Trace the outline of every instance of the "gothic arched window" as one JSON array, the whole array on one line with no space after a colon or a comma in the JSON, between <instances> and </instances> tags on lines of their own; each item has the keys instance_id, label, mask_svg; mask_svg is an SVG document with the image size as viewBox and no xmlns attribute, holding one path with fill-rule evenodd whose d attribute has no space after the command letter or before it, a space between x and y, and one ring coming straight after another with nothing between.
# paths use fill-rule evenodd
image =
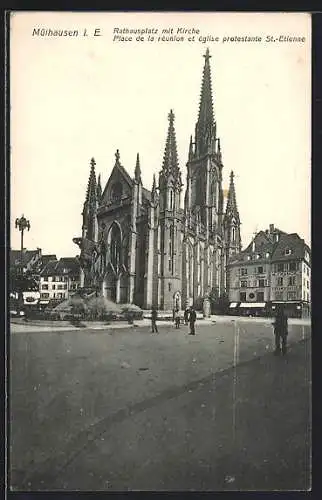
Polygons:
<instances>
[{"instance_id":1,"label":"gothic arched window","mask_svg":"<svg viewBox=\"0 0 322 500\"><path fill-rule=\"evenodd\" d=\"M129 270L129 237L130 236L126 235L125 236L123 239L123 263L127 270L128 268Z\"/></svg>"},{"instance_id":2,"label":"gothic arched window","mask_svg":"<svg viewBox=\"0 0 322 500\"><path fill-rule=\"evenodd\" d=\"M117 182L112 186L111 191L111 201L115 202L120 200L122 196L122 192L123 190L121 182Z\"/></svg>"},{"instance_id":3,"label":"gothic arched window","mask_svg":"<svg viewBox=\"0 0 322 500\"><path fill-rule=\"evenodd\" d=\"M117 272L120 266L121 258L121 247L122 249L121 240L121 236L119 227L115 224L114 223L111 232L111 244L110 248L111 262L116 272Z\"/></svg>"},{"instance_id":4,"label":"gothic arched window","mask_svg":"<svg viewBox=\"0 0 322 500\"><path fill-rule=\"evenodd\" d=\"M216 207L217 189L216 181L214 178L211 183L210 191L210 195L211 205L212 206Z\"/></svg>"},{"instance_id":5,"label":"gothic arched window","mask_svg":"<svg viewBox=\"0 0 322 500\"><path fill-rule=\"evenodd\" d=\"M196 178L195 187L195 201L196 205L200 205L201 195L202 186L201 185L201 180L199 176Z\"/></svg>"},{"instance_id":6,"label":"gothic arched window","mask_svg":"<svg viewBox=\"0 0 322 500\"><path fill-rule=\"evenodd\" d=\"M173 227L170 227L170 228L169 248L168 265L169 272L172 272L173 268L173 238L174 234L173 231Z\"/></svg>"},{"instance_id":7,"label":"gothic arched window","mask_svg":"<svg viewBox=\"0 0 322 500\"><path fill-rule=\"evenodd\" d=\"M235 227L232 227L231 238L232 241L235 242L236 236L236 231Z\"/></svg>"},{"instance_id":8,"label":"gothic arched window","mask_svg":"<svg viewBox=\"0 0 322 500\"><path fill-rule=\"evenodd\" d=\"M172 210L173 210L173 198L174 198L173 194L173 190L171 189L169 192L169 209Z\"/></svg>"}]
</instances>

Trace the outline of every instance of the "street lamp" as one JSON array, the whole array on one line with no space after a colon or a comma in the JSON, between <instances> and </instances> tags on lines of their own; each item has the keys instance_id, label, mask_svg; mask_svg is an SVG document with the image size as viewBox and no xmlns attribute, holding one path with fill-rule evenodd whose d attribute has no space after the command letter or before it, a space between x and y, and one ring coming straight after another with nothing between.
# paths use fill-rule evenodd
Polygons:
<instances>
[{"instance_id":1,"label":"street lamp","mask_svg":"<svg viewBox=\"0 0 322 500\"><path fill-rule=\"evenodd\" d=\"M22 217L21 218L17 218L15 222L15 227L18 228L21 233L21 259L20 257L21 263L21 275L23 275L23 240L24 232L27 228L28 232L30 229L30 222L22 214Z\"/></svg>"}]
</instances>

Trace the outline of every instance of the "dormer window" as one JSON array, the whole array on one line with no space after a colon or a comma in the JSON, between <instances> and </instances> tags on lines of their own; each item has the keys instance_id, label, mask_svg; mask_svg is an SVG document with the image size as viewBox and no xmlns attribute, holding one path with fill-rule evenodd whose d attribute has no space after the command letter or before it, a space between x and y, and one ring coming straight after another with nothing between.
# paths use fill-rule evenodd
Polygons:
<instances>
[{"instance_id":1,"label":"dormer window","mask_svg":"<svg viewBox=\"0 0 322 500\"><path fill-rule=\"evenodd\" d=\"M285 255L290 255L292 253L291 249L287 248L286 248L284 252Z\"/></svg>"},{"instance_id":2,"label":"dormer window","mask_svg":"<svg viewBox=\"0 0 322 500\"><path fill-rule=\"evenodd\" d=\"M269 252L266 252L265 257L268 258L269 258L270 255Z\"/></svg>"},{"instance_id":3,"label":"dormer window","mask_svg":"<svg viewBox=\"0 0 322 500\"><path fill-rule=\"evenodd\" d=\"M251 256L249 254L247 257L247 260L251 260Z\"/></svg>"},{"instance_id":4,"label":"dormer window","mask_svg":"<svg viewBox=\"0 0 322 500\"><path fill-rule=\"evenodd\" d=\"M260 259L261 257L260 253L259 255L258 253L256 256L256 259Z\"/></svg>"}]
</instances>

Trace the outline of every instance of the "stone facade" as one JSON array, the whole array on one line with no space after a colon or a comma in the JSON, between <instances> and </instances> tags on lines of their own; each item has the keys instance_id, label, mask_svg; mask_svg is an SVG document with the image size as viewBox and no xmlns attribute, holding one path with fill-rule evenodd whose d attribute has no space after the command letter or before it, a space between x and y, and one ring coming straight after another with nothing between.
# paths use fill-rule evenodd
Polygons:
<instances>
[{"instance_id":1,"label":"stone facade","mask_svg":"<svg viewBox=\"0 0 322 500\"><path fill-rule=\"evenodd\" d=\"M311 275L310 252L308 245L295 233L288 234L276 228L271 224L269 229L257 233L246 249L230 258L227 268L229 300L234 303L238 302L249 303L256 302L261 303L276 302L300 304L308 310L310 309L310 285Z\"/></svg>"},{"instance_id":2,"label":"stone facade","mask_svg":"<svg viewBox=\"0 0 322 500\"><path fill-rule=\"evenodd\" d=\"M191 135L188 161L186 165L186 191L182 201L183 186L177 151L173 110L168 115L169 122L163 162L158 177L158 183L154 174L151 192L143 187L139 154L137 156L133 179L121 164L119 151L116 152L115 164L103 193L101 188L100 179L96 180L95 161L91 159L91 167L86 198L83 211L82 236L73 240L81 248L82 286L96 288L105 296L116 302L133 303L145 308L155 306L159 309L168 310L177 306L182 309L191 304L201 304L205 297L214 290L220 295L226 290L226 264L228 258L241 250L240 223L236 200L233 172L231 173L227 204L225 211L222 182L222 154L213 111L209 51L206 50L199 111L194 140Z\"/></svg>"}]
</instances>

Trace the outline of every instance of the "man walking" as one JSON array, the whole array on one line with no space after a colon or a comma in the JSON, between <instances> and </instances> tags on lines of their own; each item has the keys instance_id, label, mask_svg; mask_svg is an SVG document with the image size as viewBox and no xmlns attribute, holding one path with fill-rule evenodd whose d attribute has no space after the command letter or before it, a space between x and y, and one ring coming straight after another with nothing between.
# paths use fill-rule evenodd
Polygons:
<instances>
[{"instance_id":1,"label":"man walking","mask_svg":"<svg viewBox=\"0 0 322 500\"><path fill-rule=\"evenodd\" d=\"M189 315L189 310L187 307L184 312L184 319L185 325L188 325Z\"/></svg>"},{"instance_id":2,"label":"man walking","mask_svg":"<svg viewBox=\"0 0 322 500\"><path fill-rule=\"evenodd\" d=\"M195 329L196 313L192 306L190 309L189 319L190 327L190 331L189 335L195 335Z\"/></svg>"},{"instance_id":3,"label":"man walking","mask_svg":"<svg viewBox=\"0 0 322 500\"><path fill-rule=\"evenodd\" d=\"M273 354L278 355L282 352L283 355L286 355L287 349L288 322L287 317L282 306L277 308L275 320L273 324L274 328L275 342L275 350Z\"/></svg>"},{"instance_id":4,"label":"man walking","mask_svg":"<svg viewBox=\"0 0 322 500\"><path fill-rule=\"evenodd\" d=\"M158 333L157 324L156 326L157 315L157 311L155 307L153 307L151 312L151 316L152 332L153 334L154 332Z\"/></svg>"},{"instance_id":5,"label":"man walking","mask_svg":"<svg viewBox=\"0 0 322 500\"><path fill-rule=\"evenodd\" d=\"M180 327L180 312L178 308L177 308L175 312L175 325L176 329L179 329Z\"/></svg>"}]
</instances>

